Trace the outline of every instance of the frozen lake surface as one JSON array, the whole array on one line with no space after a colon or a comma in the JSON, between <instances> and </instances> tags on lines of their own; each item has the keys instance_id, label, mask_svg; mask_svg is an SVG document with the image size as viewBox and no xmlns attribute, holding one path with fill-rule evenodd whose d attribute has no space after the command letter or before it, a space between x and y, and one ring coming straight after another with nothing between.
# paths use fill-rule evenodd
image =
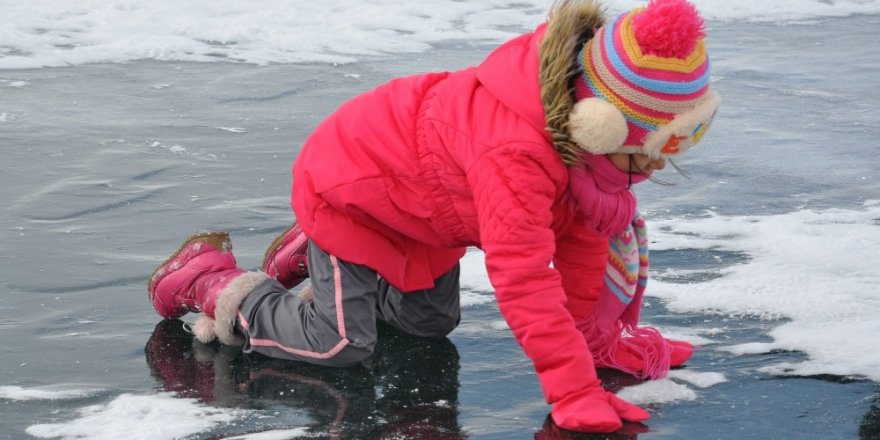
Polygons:
<instances>
[{"instance_id":1,"label":"frozen lake surface","mask_svg":"<svg viewBox=\"0 0 880 440\"><path fill-rule=\"evenodd\" d=\"M346 99L395 76L434 70L450 70L478 63L494 45L483 40L501 37L495 13L472 11L485 19L467 22L453 40L414 32L421 45L381 54L349 53L343 63L292 63L267 57L263 65L178 59L139 60L106 45L104 58L64 59L34 42L0 47L0 193L0 430L1 438L235 438L254 440L295 438L504 439L607 438L561 432L546 422L548 411L533 371L496 309L478 251L463 261L464 318L449 340L428 342L387 332L370 366L332 370L245 356L230 347L194 344L178 322L159 322L146 297L146 276L192 231L230 230L241 266L256 268L267 243L289 223L289 167L310 130ZM874 41L880 22L875 1L838 2L841 17L796 7L798 23L785 22L780 14L739 16L719 3L709 30L716 86L724 100L719 118L701 146L680 161L690 179L666 171L660 177L677 185L644 184L638 191L652 239L652 271L644 319L670 335L702 344L692 360L668 379L640 384L611 372L602 373L611 390L647 408L653 417L608 439L880 439L880 302L876 294L880 279L880 163L875 152L880 133L880 54ZM543 7L525 7L512 23L522 29ZM113 8L91 19L113 23ZM3 9L25 15L24 7L0 2ZM450 23L467 12L447 10ZM408 16L416 13L401 6L393 10ZM270 53L245 47L248 56ZM474 2L489 11L493 1ZM373 42L390 45L366 30Z\"/></svg>"}]
</instances>

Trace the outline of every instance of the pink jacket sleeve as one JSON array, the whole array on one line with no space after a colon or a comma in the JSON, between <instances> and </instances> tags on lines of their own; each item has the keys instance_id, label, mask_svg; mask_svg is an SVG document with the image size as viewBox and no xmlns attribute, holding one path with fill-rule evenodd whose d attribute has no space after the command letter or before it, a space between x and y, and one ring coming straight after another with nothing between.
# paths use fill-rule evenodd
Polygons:
<instances>
[{"instance_id":1,"label":"pink jacket sleeve","mask_svg":"<svg viewBox=\"0 0 880 440\"><path fill-rule=\"evenodd\" d=\"M495 291L499 308L517 340L533 363L547 401L553 403L570 394L599 384L591 356L583 336L575 327L572 316L566 308L566 297L559 272L550 266L556 250L555 234L551 228L553 202L564 190L566 182L555 182L551 176L559 174L560 163L542 151L547 145L513 144L491 150L478 160L468 172L469 183L472 187L480 231L481 246L485 254L488 274Z\"/></svg>"},{"instance_id":2,"label":"pink jacket sleeve","mask_svg":"<svg viewBox=\"0 0 880 440\"><path fill-rule=\"evenodd\" d=\"M608 260L608 238L588 229L582 215L578 214L573 222L563 234L558 237L556 244L556 252L554 258L554 266L562 276L562 284L567 296L567 308L576 321L581 319L588 315L599 298L604 282L604 276Z\"/></svg>"}]
</instances>

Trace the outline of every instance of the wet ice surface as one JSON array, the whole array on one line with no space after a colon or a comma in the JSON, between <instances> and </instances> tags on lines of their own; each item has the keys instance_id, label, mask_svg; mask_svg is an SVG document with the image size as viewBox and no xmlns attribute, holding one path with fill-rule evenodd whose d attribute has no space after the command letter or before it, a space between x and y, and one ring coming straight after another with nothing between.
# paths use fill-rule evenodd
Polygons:
<instances>
[{"instance_id":1,"label":"wet ice surface","mask_svg":"<svg viewBox=\"0 0 880 440\"><path fill-rule=\"evenodd\" d=\"M0 220L0 425L10 438L145 438L533 438L603 438L563 433L544 423L548 412L532 369L496 310L477 252L464 261L464 320L448 341L429 342L388 334L369 367L331 370L242 356L234 349L193 344L177 322L158 323L144 292L147 275L192 231L229 229L242 267L256 267L268 242L288 223L289 167L302 140L321 119L347 98L395 75L430 70L453 69L480 61L487 47L453 43L428 53L343 65L240 65L148 61L0 72L0 202L5 208ZM878 136L878 52L866 43L879 20L870 16L823 21L810 26L718 24L711 31L718 88L724 98L723 111L703 146L681 161L692 179L663 173L676 187L647 184L639 192L654 240L653 277L643 317L670 335L703 344L685 369L657 382L643 384L603 371L608 386L650 410L653 419L610 438L669 439L795 438L800 439L875 439L880 431L877 374L878 301L869 293L877 283L880 179L874 152Z\"/></svg>"}]
</instances>

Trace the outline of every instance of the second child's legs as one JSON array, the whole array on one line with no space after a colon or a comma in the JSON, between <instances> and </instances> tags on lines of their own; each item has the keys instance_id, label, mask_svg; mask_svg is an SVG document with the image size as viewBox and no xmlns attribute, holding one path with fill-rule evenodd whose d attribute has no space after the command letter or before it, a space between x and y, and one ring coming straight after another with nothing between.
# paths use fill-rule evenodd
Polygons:
<instances>
[{"instance_id":1,"label":"second child's legs","mask_svg":"<svg viewBox=\"0 0 880 440\"><path fill-rule=\"evenodd\" d=\"M337 259L310 242L308 253L313 300L305 300L287 290L275 280L268 280L257 286L241 304L237 327L246 338L244 351L257 353L276 358L297 360L326 366L346 366L358 363L372 354L377 338L376 320L380 319L405 332L419 336L444 336L454 329L460 318L458 282L458 266L438 279L434 289L403 294L383 281L376 272L364 266Z\"/></svg>"}]
</instances>

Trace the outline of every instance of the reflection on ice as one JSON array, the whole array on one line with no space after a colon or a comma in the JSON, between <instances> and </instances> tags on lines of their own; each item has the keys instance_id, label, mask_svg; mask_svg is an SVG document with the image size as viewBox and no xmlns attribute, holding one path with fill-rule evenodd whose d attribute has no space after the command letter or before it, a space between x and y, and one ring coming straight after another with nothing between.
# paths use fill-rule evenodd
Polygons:
<instances>
[{"instance_id":1,"label":"reflection on ice","mask_svg":"<svg viewBox=\"0 0 880 440\"><path fill-rule=\"evenodd\" d=\"M146 361L162 390L216 408L247 408L247 418L218 429L221 435L245 439L271 439L281 435L338 438L366 438L371 433L382 433L383 438L416 439L425 438L464 439L458 419L459 359L456 347L447 339L427 339L411 337L382 326L375 353L366 364L348 368L327 368L242 354L238 347L201 344L185 331L181 321L169 320L158 324L145 348Z\"/></svg>"}]
</instances>

